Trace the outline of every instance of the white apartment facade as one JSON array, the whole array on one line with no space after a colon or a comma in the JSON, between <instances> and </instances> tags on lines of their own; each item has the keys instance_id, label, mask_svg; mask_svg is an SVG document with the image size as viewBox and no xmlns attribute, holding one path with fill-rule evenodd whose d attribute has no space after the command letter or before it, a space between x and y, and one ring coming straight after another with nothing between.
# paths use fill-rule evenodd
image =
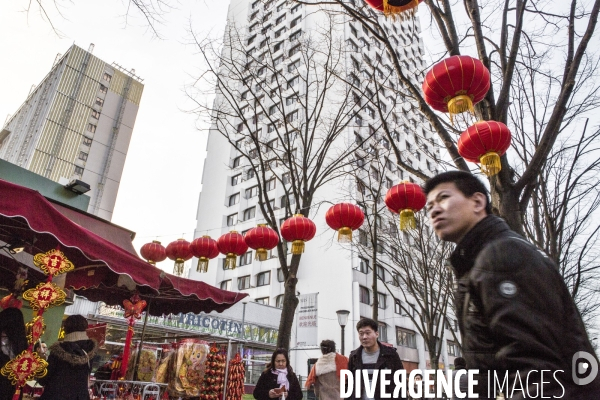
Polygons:
<instances>
[{"instance_id":1,"label":"white apartment facade","mask_svg":"<svg viewBox=\"0 0 600 400\"><path fill-rule=\"evenodd\" d=\"M0 130L0 158L57 182L62 183L77 179L90 185L90 203L88 212L107 220L111 220L123 169L144 86L141 79L133 71L127 71L116 64L108 64L92 54L93 43L87 51L75 45L71 46L64 55L58 56L49 73L31 92L25 101Z\"/></svg>"},{"instance_id":2,"label":"white apartment facade","mask_svg":"<svg viewBox=\"0 0 600 400\"><path fill-rule=\"evenodd\" d=\"M345 355L360 345L354 326L360 318L372 316L372 274L352 244L340 245L336 240L337 234L325 224L325 214L329 206L311 207L310 218L317 224L317 235L306 246L299 269L297 289L300 294L318 293L318 343L325 339L335 340L339 352L341 331L336 314L336 310L349 310L350 314L345 333ZM240 153L214 126L209 133L207 151L202 180L202 191L199 198L195 236L209 235L215 239L231 230L244 232L264 221L257 206L258 198L254 191L256 181ZM227 22L248 31L244 52L252 54L260 53L265 45L280 46L274 48L275 53L290 51L299 36L316 28L323 21L318 11L296 3L288 3L284 0L231 0ZM199 274L193 266L188 274L191 279L201 280L224 289L249 293L253 301L276 307L282 307L284 285L277 258L270 258L263 262L255 261L253 251L238 258L236 270L223 270L224 255L210 262L208 273ZM387 91L390 98L387 108L396 125L394 136L403 152L404 161L418 169L432 173L437 169L435 158L439 152L431 130L409 101L396 101L397 94ZM409 318L401 312L389 292L379 308L380 339L396 347L407 368L429 368L429 356L422 339ZM372 78L385 70L392 73L389 59L357 22L347 21L338 29L349 49L346 64L348 73L362 79L360 72L355 66L357 60L370 68L363 73ZM406 20L401 22L383 21L384 26L398 46L398 54L406 71L412 73L416 83L423 77L423 45L418 36L418 20ZM330 182L316 193L313 203L349 201L349 192L357 190L354 182L341 178ZM340 140L339 147L368 137L377 116L367 110L361 110ZM290 353L292 366L299 375L308 376L307 360L320 357L319 346L297 346L294 330ZM269 199L274 201L276 218L281 221L285 216L284 204L288 201L280 181L269 188ZM440 361L447 370L458 352L450 331L446 328ZM387 171L388 185L404 179L419 180L402 170ZM293 64L299 55L286 53L286 65ZM257 130L268 129L267 123L255 121ZM229 124L236 127L240 122L233 117ZM392 280L388 272L380 277L386 281ZM377 145L386 147L385 140L379 140Z\"/></svg>"}]
</instances>

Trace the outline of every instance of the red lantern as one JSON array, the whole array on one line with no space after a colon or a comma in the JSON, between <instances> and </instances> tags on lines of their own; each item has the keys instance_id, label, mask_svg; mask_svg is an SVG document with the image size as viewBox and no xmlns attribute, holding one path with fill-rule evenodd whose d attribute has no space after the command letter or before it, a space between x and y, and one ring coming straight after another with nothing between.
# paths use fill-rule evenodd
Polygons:
<instances>
[{"instance_id":1,"label":"red lantern","mask_svg":"<svg viewBox=\"0 0 600 400\"><path fill-rule=\"evenodd\" d=\"M422 0L365 0L368 5L373 8L384 13L387 16L394 16L402 13L416 8Z\"/></svg>"},{"instance_id":2,"label":"red lantern","mask_svg":"<svg viewBox=\"0 0 600 400\"><path fill-rule=\"evenodd\" d=\"M255 259L262 261L267 260L268 251L274 248L279 242L279 237L276 231L264 224L259 224L257 227L253 228L246 233L244 237L245 241L248 246L256 251Z\"/></svg>"},{"instance_id":3,"label":"red lantern","mask_svg":"<svg viewBox=\"0 0 600 400\"><path fill-rule=\"evenodd\" d=\"M465 55L457 55L446 59L433 66L426 76L422 86L425 101L434 109L443 112L449 112L451 119L454 114L458 114L469 110L473 113L473 106L484 98L490 87L490 73L480 60Z\"/></svg>"},{"instance_id":4,"label":"red lantern","mask_svg":"<svg viewBox=\"0 0 600 400\"><path fill-rule=\"evenodd\" d=\"M183 274L184 262L192 258L192 253L190 249L190 243L185 240L181 238L176 241L170 243L166 248L166 254L168 258L175 261L174 268L174 274L180 276Z\"/></svg>"},{"instance_id":5,"label":"red lantern","mask_svg":"<svg viewBox=\"0 0 600 400\"><path fill-rule=\"evenodd\" d=\"M348 243L352 241L352 231L357 229L364 223L364 214L361 208L353 204L347 203L341 203L330 207L325 216L326 222L330 228L338 231L338 242Z\"/></svg>"},{"instance_id":6,"label":"red lantern","mask_svg":"<svg viewBox=\"0 0 600 400\"><path fill-rule=\"evenodd\" d=\"M305 242L310 240L316 235L316 227L315 223L301 214L297 214L286 220L281 226L281 234L284 239L292 242L292 254L300 254L304 252Z\"/></svg>"},{"instance_id":7,"label":"red lantern","mask_svg":"<svg viewBox=\"0 0 600 400\"><path fill-rule=\"evenodd\" d=\"M218 249L222 254L226 255L225 269L235 269L237 256L240 256L247 252L248 246L245 242L242 235L235 231L231 231L223 235L217 240Z\"/></svg>"},{"instance_id":8,"label":"red lantern","mask_svg":"<svg viewBox=\"0 0 600 400\"><path fill-rule=\"evenodd\" d=\"M458 141L458 150L460 155L468 161L476 163L481 163L481 170L488 176L492 176L498 173L501 169L500 157L504 154L510 146L511 140L511 132L505 124L495 121L480 121L471 126L465 131L461 135Z\"/></svg>"},{"instance_id":9,"label":"red lantern","mask_svg":"<svg viewBox=\"0 0 600 400\"><path fill-rule=\"evenodd\" d=\"M218 256L219 250L217 246L217 242L209 236L204 236L200 237L193 240L190 245L190 249L193 255L198 258L197 271L202 273L207 272L208 268L209 260L214 258Z\"/></svg>"},{"instance_id":10,"label":"red lantern","mask_svg":"<svg viewBox=\"0 0 600 400\"><path fill-rule=\"evenodd\" d=\"M160 262L166 259L166 250L164 246L162 246L160 241L152 241L151 243L147 243L142 246L140 250L140 253L145 260L152 265L156 265L156 262Z\"/></svg>"},{"instance_id":11,"label":"red lantern","mask_svg":"<svg viewBox=\"0 0 600 400\"><path fill-rule=\"evenodd\" d=\"M392 212L400 214L400 229L403 230L414 228L416 227L416 221L414 215L414 213L422 209L426 203L426 198L420 186L413 183L404 181L388 190L384 200L387 206Z\"/></svg>"}]
</instances>

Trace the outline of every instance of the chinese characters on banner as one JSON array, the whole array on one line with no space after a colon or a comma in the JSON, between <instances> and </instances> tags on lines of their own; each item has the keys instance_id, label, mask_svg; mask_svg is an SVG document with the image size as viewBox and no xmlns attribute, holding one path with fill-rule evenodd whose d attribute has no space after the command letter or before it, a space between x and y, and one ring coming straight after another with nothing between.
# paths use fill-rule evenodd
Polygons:
<instances>
[{"instance_id":1,"label":"chinese characters on banner","mask_svg":"<svg viewBox=\"0 0 600 400\"><path fill-rule=\"evenodd\" d=\"M297 308L296 323L296 346L317 346L318 310L318 305L317 301L318 293L311 293L313 294L299 295L299 304Z\"/></svg>"}]
</instances>

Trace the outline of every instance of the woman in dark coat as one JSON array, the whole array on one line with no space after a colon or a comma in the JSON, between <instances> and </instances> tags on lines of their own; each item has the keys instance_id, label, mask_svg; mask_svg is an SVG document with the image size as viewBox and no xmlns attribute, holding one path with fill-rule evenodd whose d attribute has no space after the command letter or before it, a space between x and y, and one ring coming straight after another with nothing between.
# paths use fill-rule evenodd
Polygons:
<instances>
[{"instance_id":1,"label":"woman in dark coat","mask_svg":"<svg viewBox=\"0 0 600 400\"><path fill-rule=\"evenodd\" d=\"M0 312L0 329L1 339L0 362L0 369L13 358L18 355L28 347L24 319L21 310L14 308L7 308ZM12 399L16 389L8 378L0 374L0 400Z\"/></svg>"},{"instance_id":2,"label":"woman in dark coat","mask_svg":"<svg viewBox=\"0 0 600 400\"><path fill-rule=\"evenodd\" d=\"M64 323L65 336L62 342L55 343L49 348L50 354L48 361L48 374L37 381L45 388L40 400L89 400L88 380L91 369L91 361L97 350L97 343L89 339L86 333L88 325L87 321L82 315L72 315L67 318Z\"/></svg>"},{"instance_id":3,"label":"woman in dark coat","mask_svg":"<svg viewBox=\"0 0 600 400\"><path fill-rule=\"evenodd\" d=\"M299 382L290 365L288 355L286 349L276 349L272 356L270 365L261 375L254 389L253 396L258 400L265 400L280 399L282 396L280 389L285 386L285 400L302 400L302 392Z\"/></svg>"}]
</instances>

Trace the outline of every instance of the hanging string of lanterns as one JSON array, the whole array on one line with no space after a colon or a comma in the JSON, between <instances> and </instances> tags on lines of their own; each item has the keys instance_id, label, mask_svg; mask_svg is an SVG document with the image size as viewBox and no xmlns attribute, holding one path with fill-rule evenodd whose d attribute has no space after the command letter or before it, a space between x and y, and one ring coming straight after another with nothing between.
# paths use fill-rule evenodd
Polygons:
<instances>
[{"instance_id":1,"label":"hanging string of lanterns","mask_svg":"<svg viewBox=\"0 0 600 400\"><path fill-rule=\"evenodd\" d=\"M209 236L206 235L195 239L191 242L190 247L193 256L198 258L197 271L201 273L206 273L208 269L209 260L214 258L218 256L219 252L218 246L216 241Z\"/></svg>"},{"instance_id":2,"label":"hanging string of lanterns","mask_svg":"<svg viewBox=\"0 0 600 400\"><path fill-rule=\"evenodd\" d=\"M412 229L416 228L415 212L419 211L426 205L426 198L420 186L410 182L404 181L399 184L389 189L385 196L384 201L389 210L400 215L400 229L403 230Z\"/></svg>"},{"instance_id":3,"label":"hanging string of lanterns","mask_svg":"<svg viewBox=\"0 0 600 400\"><path fill-rule=\"evenodd\" d=\"M276 247L279 242L279 237L276 231L264 224L259 224L258 226L249 230L244 237L245 241L248 246L256 251L255 259L261 261L267 260L268 251Z\"/></svg>"},{"instance_id":4,"label":"hanging string of lanterns","mask_svg":"<svg viewBox=\"0 0 600 400\"><path fill-rule=\"evenodd\" d=\"M510 146L511 142L511 133L509 129L505 124L495 121L479 121L465 130L459 138L457 146L459 154L469 162L480 163L482 172L488 176L492 176L498 173L501 169L500 157L504 154Z\"/></svg>"},{"instance_id":5,"label":"hanging string of lanterns","mask_svg":"<svg viewBox=\"0 0 600 400\"><path fill-rule=\"evenodd\" d=\"M154 241L145 244L141 247L140 252L141 256L149 263L152 265L156 265L156 262L160 262L165 260L167 256L165 247L161 243L160 241Z\"/></svg>"},{"instance_id":6,"label":"hanging string of lanterns","mask_svg":"<svg viewBox=\"0 0 600 400\"><path fill-rule=\"evenodd\" d=\"M175 261L173 273L176 275L181 276L183 273L184 266L184 262L192 258L193 255L190 248L190 243L181 237L180 239L170 243L166 248L166 254L169 259Z\"/></svg>"},{"instance_id":7,"label":"hanging string of lanterns","mask_svg":"<svg viewBox=\"0 0 600 400\"><path fill-rule=\"evenodd\" d=\"M292 242L292 254L303 254L305 247L305 242L309 241L316 235L316 227L315 223L301 214L297 214L286 220L281 226L281 234L284 239L289 242Z\"/></svg>"},{"instance_id":8,"label":"hanging string of lanterns","mask_svg":"<svg viewBox=\"0 0 600 400\"><path fill-rule=\"evenodd\" d=\"M328 210L325 216L326 222L329 227L337 231L338 231L338 242L343 243L348 243L352 241L352 232L362 226L364 219L364 213L361 208L356 205L348 203L341 203L333 206Z\"/></svg>"},{"instance_id":9,"label":"hanging string of lanterns","mask_svg":"<svg viewBox=\"0 0 600 400\"><path fill-rule=\"evenodd\" d=\"M409 11L416 10L417 6L424 0L365 0L366 3L372 8L378 11L383 12L386 17L389 16L395 17Z\"/></svg>"},{"instance_id":10,"label":"hanging string of lanterns","mask_svg":"<svg viewBox=\"0 0 600 400\"><path fill-rule=\"evenodd\" d=\"M235 269L237 256L240 256L246 253L248 246L245 242L242 235L235 231L231 231L223 235L217 240L217 243L219 251L226 256L225 264L224 269Z\"/></svg>"}]
</instances>

